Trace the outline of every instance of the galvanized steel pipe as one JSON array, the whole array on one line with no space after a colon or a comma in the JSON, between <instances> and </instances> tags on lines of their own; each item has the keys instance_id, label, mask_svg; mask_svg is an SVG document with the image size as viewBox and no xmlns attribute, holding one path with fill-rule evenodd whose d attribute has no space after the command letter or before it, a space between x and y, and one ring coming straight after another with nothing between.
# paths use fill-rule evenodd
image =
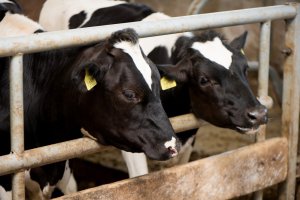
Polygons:
<instances>
[{"instance_id":1,"label":"galvanized steel pipe","mask_svg":"<svg viewBox=\"0 0 300 200\"><path fill-rule=\"evenodd\" d=\"M105 147L93 140L88 138L83 138L50 145L30 150L26 150L23 154L15 154L13 153L8 155L0 156L0 176L3 175L13 173L23 168L27 169L44 165L68 159L86 155L99 152ZM178 116L170 119L175 132L180 132L184 130L188 130L199 127L199 123L197 119L191 114L185 114L187 115Z\"/></svg>"},{"instance_id":2,"label":"galvanized steel pipe","mask_svg":"<svg viewBox=\"0 0 300 200\"><path fill-rule=\"evenodd\" d=\"M61 31L42 33L19 37L11 38L6 38L0 39L0 56L6 56L13 55L17 53L30 53L78 45L90 44L104 39L109 36L112 32L126 28L133 28L136 30L140 37L144 37L181 32L192 31L196 30L214 28L260 22L270 20L293 18L296 14L296 10L293 6L287 5L280 5L278 6L273 6L229 11L180 17L176 17L164 20L147 22L137 22L103 26L99 27L93 27Z\"/></svg>"},{"instance_id":3,"label":"galvanized steel pipe","mask_svg":"<svg viewBox=\"0 0 300 200\"><path fill-rule=\"evenodd\" d=\"M261 24L260 41L259 56L259 60L258 81L258 95L260 100L263 105L267 104L265 101L269 98L268 93L269 73L269 67L270 47L271 26L271 21L268 21ZM265 140L266 125L262 125L259 132L256 136L256 141L261 141Z\"/></svg>"},{"instance_id":4,"label":"galvanized steel pipe","mask_svg":"<svg viewBox=\"0 0 300 200\"><path fill-rule=\"evenodd\" d=\"M264 106L266 104L264 100L271 97L268 97L268 93L269 71L269 67L270 47L271 25L271 21L268 21L261 24L260 38L259 59L258 83L258 95L261 102ZM261 125L259 132L256 135L256 141L259 142L263 141L266 137L266 125ZM254 193L254 200L262 200L263 198L263 191L258 191Z\"/></svg>"},{"instance_id":5,"label":"galvanized steel pipe","mask_svg":"<svg viewBox=\"0 0 300 200\"><path fill-rule=\"evenodd\" d=\"M9 70L10 90L10 121L11 135L10 133L11 139L11 152L18 157L21 156L24 151L24 120L23 97L23 56L20 54L12 57L10 66ZM25 199L25 177L24 170L12 175L12 199L14 200ZM5 162L2 159L1 162Z\"/></svg>"},{"instance_id":6,"label":"galvanized steel pipe","mask_svg":"<svg viewBox=\"0 0 300 200\"><path fill-rule=\"evenodd\" d=\"M300 4L294 4L299 14L293 19L287 21L287 31L285 37L285 42L286 48L290 49L292 53L287 56L284 65L283 94L282 105L282 135L288 139L289 147L289 160L287 180L281 185L280 190L281 191L278 199L283 200L295 200L296 176L297 158L297 154L299 134L299 121L300 83L299 77L300 73L300 36Z\"/></svg>"}]
</instances>

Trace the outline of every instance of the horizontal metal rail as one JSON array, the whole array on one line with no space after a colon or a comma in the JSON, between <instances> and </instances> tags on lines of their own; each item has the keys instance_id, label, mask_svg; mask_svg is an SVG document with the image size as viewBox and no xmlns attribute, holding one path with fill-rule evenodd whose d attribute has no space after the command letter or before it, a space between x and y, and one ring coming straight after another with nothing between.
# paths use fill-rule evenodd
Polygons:
<instances>
[{"instance_id":1,"label":"horizontal metal rail","mask_svg":"<svg viewBox=\"0 0 300 200\"><path fill-rule=\"evenodd\" d=\"M169 168L131 179L129 179L84 190L68 195L53 199L54 200L77 200L81 199L88 200L122 200L126 199L135 200L150 200L157 199L180 200L192 199L193 200L218 200L231 199L264 188L268 187L284 180L287 174L288 144L286 138L273 138L266 141L246 146L235 150L187 163L187 164Z\"/></svg>"},{"instance_id":2,"label":"horizontal metal rail","mask_svg":"<svg viewBox=\"0 0 300 200\"><path fill-rule=\"evenodd\" d=\"M95 141L88 138L83 138L60 143L50 145L42 147L24 151L24 154L14 154L14 153L2 156L0 156L0 176L3 175L13 173L21 169L26 169L40 166L57 162L77 157L99 152L106 148ZM171 118L170 119L175 132L180 132L184 130L188 130L193 129L199 127L198 120L191 114L188 114ZM177 125L180 124L180 126Z\"/></svg>"},{"instance_id":3,"label":"horizontal metal rail","mask_svg":"<svg viewBox=\"0 0 300 200\"><path fill-rule=\"evenodd\" d=\"M283 19L287 19L295 17L297 13L295 8L291 5L281 5L277 6L274 6L237 10L213 13L171 18L170 19L148 22L137 22L103 26L69 30L49 32L19 37L4 38L0 39L0 56L10 56L19 53L30 53L54 49L79 45L83 45L97 42L106 38L113 32L125 28L133 28L136 30L140 37L144 37L181 32L192 31L211 28L214 28L252 23L262 22L270 20Z\"/></svg>"}]
</instances>

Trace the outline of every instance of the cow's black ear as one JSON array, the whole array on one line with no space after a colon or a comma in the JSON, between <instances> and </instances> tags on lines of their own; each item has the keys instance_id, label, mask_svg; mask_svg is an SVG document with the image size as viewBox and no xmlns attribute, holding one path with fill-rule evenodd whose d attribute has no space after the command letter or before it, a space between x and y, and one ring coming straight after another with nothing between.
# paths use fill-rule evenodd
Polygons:
<instances>
[{"instance_id":1,"label":"cow's black ear","mask_svg":"<svg viewBox=\"0 0 300 200\"><path fill-rule=\"evenodd\" d=\"M243 34L234 39L233 40L230 44L230 46L238 50L239 50L243 49L245 45L248 32L246 30Z\"/></svg>"},{"instance_id":2,"label":"cow's black ear","mask_svg":"<svg viewBox=\"0 0 300 200\"><path fill-rule=\"evenodd\" d=\"M0 3L0 23L2 21L5 16L5 15L7 11L7 9L4 4Z\"/></svg>"},{"instance_id":3,"label":"cow's black ear","mask_svg":"<svg viewBox=\"0 0 300 200\"><path fill-rule=\"evenodd\" d=\"M175 65L157 65L157 66L162 77L164 77L164 76L171 80L175 80L177 82L185 82L188 80L190 72L191 66L191 61L188 59L184 59L180 61Z\"/></svg>"},{"instance_id":4,"label":"cow's black ear","mask_svg":"<svg viewBox=\"0 0 300 200\"><path fill-rule=\"evenodd\" d=\"M101 84L102 81L105 75L109 68L109 64L102 64L91 62L92 63L87 63L81 66L80 67L77 71L73 73L72 78L74 82L77 86L79 90L80 91L84 93L92 90L99 84Z\"/></svg>"}]
</instances>

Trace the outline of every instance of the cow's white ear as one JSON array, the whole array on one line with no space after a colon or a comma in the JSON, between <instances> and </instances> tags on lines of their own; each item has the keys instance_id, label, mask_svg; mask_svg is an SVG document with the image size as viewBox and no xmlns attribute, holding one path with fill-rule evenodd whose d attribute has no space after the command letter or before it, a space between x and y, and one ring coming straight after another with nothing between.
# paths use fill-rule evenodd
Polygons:
<instances>
[{"instance_id":1,"label":"cow's white ear","mask_svg":"<svg viewBox=\"0 0 300 200\"><path fill-rule=\"evenodd\" d=\"M245 45L248 32L246 30L244 33L234 39L233 40L230 44L230 46L238 50L239 50L243 49Z\"/></svg>"}]
</instances>

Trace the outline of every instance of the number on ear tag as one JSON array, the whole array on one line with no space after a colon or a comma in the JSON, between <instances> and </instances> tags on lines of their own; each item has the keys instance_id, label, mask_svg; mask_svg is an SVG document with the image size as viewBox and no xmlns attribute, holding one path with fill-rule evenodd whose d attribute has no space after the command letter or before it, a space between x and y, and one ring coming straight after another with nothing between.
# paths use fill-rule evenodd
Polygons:
<instances>
[{"instance_id":1,"label":"number on ear tag","mask_svg":"<svg viewBox=\"0 0 300 200\"><path fill-rule=\"evenodd\" d=\"M88 69L86 69L85 72L85 76L84 81L88 91L92 89L93 87L97 85L97 83L95 79L89 74Z\"/></svg>"},{"instance_id":2,"label":"number on ear tag","mask_svg":"<svg viewBox=\"0 0 300 200\"><path fill-rule=\"evenodd\" d=\"M170 80L165 77L162 77L160 81L162 89L162 90L166 90L171 88L176 87L176 81L174 80Z\"/></svg>"}]
</instances>

